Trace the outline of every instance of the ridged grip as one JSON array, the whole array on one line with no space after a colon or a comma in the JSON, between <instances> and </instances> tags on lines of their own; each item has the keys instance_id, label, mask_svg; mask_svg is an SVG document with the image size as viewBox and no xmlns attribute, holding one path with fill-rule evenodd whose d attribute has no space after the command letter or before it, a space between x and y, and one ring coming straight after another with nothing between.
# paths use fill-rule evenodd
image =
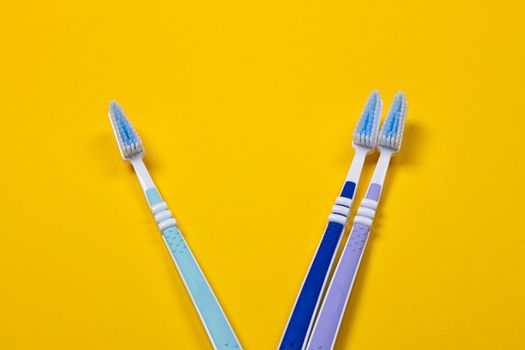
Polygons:
<instances>
[{"instance_id":1,"label":"ridged grip","mask_svg":"<svg viewBox=\"0 0 525 350\"><path fill-rule=\"evenodd\" d=\"M161 202L151 207L152 212L154 216L156 222L160 231L162 231L170 227L177 227L177 223L175 217L174 219L172 212L168 208L167 204L165 202Z\"/></svg>"},{"instance_id":2,"label":"ridged grip","mask_svg":"<svg viewBox=\"0 0 525 350\"><path fill-rule=\"evenodd\" d=\"M168 208L167 203L163 201L158 192L156 188L149 188L145 193L152 212L159 229L161 232L166 229L170 227L177 227L177 223L172 213Z\"/></svg>"}]
</instances>

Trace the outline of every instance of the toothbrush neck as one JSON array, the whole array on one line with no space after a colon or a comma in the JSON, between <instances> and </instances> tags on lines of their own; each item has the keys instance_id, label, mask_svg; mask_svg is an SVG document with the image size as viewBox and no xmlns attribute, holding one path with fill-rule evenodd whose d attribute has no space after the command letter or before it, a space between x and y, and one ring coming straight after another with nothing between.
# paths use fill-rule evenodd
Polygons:
<instances>
[{"instance_id":1,"label":"toothbrush neck","mask_svg":"<svg viewBox=\"0 0 525 350\"><path fill-rule=\"evenodd\" d=\"M357 184L360 177L363 166L366 156L369 151L368 149L362 147L356 146L355 149L355 154L348 172L347 174L346 181L350 181Z\"/></svg>"},{"instance_id":2,"label":"toothbrush neck","mask_svg":"<svg viewBox=\"0 0 525 350\"><path fill-rule=\"evenodd\" d=\"M130 161L136 173L139 180L141 186L144 192L151 188L156 188L156 187L143 161L142 155L137 157L133 158Z\"/></svg>"},{"instance_id":3,"label":"toothbrush neck","mask_svg":"<svg viewBox=\"0 0 525 350\"><path fill-rule=\"evenodd\" d=\"M387 171L391 157L393 153L390 149L381 149L380 151L381 153L377 163L376 167L372 176L371 183L375 183L383 187Z\"/></svg>"}]
</instances>

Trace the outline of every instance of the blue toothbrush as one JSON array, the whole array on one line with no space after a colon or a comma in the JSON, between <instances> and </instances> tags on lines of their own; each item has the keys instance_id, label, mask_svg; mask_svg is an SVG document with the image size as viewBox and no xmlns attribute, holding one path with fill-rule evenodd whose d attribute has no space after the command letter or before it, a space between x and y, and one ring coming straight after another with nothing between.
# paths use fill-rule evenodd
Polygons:
<instances>
[{"instance_id":1,"label":"blue toothbrush","mask_svg":"<svg viewBox=\"0 0 525 350\"><path fill-rule=\"evenodd\" d=\"M337 199L328 218L328 223L321 241L318 247L297 298L279 346L279 350L304 349L306 344L329 274L349 216L356 188L358 184L366 155L375 149L377 140L379 123L382 107L382 101L378 91L373 91L370 95L353 134L353 146L355 150L355 154L347 175L346 180L340 195Z\"/></svg>"},{"instance_id":2,"label":"blue toothbrush","mask_svg":"<svg viewBox=\"0 0 525 350\"><path fill-rule=\"evenodd\" d=\"M109 106L109 116L122 158L131 163L136 173L158 227L162 234L163 239L169 251L210 339L212 344L215 349L225 350L242 348L218 301L186 242L177 226L177 223L167 205L163 200L143 162L144 150L141 139L121 108L116 102L111 102Z\"/></svg>"}]
</instances>

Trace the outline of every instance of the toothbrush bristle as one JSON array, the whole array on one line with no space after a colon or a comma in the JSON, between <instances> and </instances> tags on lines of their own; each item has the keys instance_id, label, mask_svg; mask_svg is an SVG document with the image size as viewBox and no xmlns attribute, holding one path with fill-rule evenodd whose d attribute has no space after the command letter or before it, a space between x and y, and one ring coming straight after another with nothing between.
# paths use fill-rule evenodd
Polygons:
<instances>
[{"instance_id":1,"label":"toothbrush bristle","mask_svg":"<svg viewBox=\"0 0 525 350\"><path fill-rule=\"evenodd\" d=\"M362 146L372 149L376 147L379 125L379 120L382 109L382 101L378 91L374 90L369 96L364 109L358 122L353 134L353 143Z\"/></svg>"},{"instance_id":2,"label":"toothbrush bristle","mask_svg":"<svg viewBox=\"0 0 525 350\"><path fill-rule=\"evenodd\" d=\"M109 105L109 116L115 135L120 152L123 158L127 160L136 155L144 152L144 150L141 139L135 129L126 116L120 105L115 101L111 101Z\"/></svg>"},{"instance_id":3,"label":"toothbrush bristle","mask_svg":"<svg viewBox=\"0 0 525 350\"><path fill-rule=\"evenodd\" d=\"M379 136L379 146L389 148L397 152L400 149L406 116L407 110L407 104L406 97L403 92L398 92L395 96L387 116L382 126Z\"/></svg>"}]
</instances>

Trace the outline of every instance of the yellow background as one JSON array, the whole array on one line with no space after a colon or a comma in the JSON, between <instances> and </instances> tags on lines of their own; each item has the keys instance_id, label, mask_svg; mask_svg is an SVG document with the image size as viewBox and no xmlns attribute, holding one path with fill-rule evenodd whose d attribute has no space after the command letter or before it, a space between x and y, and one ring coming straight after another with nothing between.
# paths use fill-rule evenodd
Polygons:
<instances>
[{"instance_id":1,"label":"yellow background","mask_svg":"<svg viewBox=\"0 0 525 350\"><path fill-rule=\"evenodd\" d=\"M524 169L524 24L525 8L521 1L337 1L196 1L136 2L3 2L0 14L0 138L3 149L0 177L2 187L0 234L0 349L208 349L209 342L153 222L133 171L120 158L107 117L108 100L118 99L142 136L147 151L146 162L246 349L276 348L297 293L352 158L351 133L371 89L380 89L387 109L397 89L407 92L409 110L403 147L391 165L380 210L340 334L337 349L521 349L525 348ZM357 198L361 199L378 155L368 158Z\"/></svg>"}]
</instances>

